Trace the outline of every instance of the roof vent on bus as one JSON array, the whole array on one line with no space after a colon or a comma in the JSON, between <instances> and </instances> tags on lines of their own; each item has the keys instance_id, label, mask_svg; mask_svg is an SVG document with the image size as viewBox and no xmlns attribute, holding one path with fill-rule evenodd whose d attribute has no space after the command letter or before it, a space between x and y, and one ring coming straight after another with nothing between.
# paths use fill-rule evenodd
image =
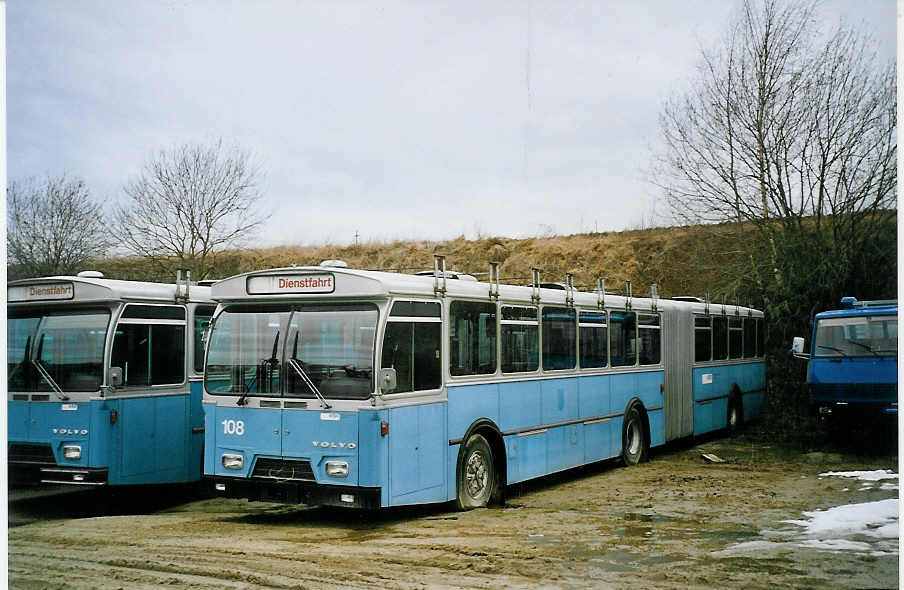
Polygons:
<instances>
[{"instance_id":1,"label":"roof vent on bus","mask_svg":"<svg viewBox=\"0 0 904 590\"><path fill-rule=\"evenodd\" d=\"M328 259L323 261L318 265L323 267L344 268L348 268L348 263L342 260L334 259Z\"/></svg>"},{"instance_id":2,"label":"roof vent on bus","mask_svg":"<svg viewBox=\"0 0 904 590\"><path fill-rule=\"evenodd\" d=\"M206 280L201 280L197 282L198 287L199 286L203 286L208 287L213 285L218 282L219 282L219 280L213 279L204 279Z\"/></svg>"},{"instance_id":3,"label":"roof vent on bus","mask_svg":"<svg viewBox=\"0 0 904 590\"><path fill-rule=\"evenodd\" d=\"M83 278L104 278L105 275L102 272L94 270L88 270L84 271L80 271L76 276Z\"/></svg>"},{"instance_id":4,"label":"roof vent on bus","mask_svg":"<svg viewBox=\"0 0 904 590\"><path fill-rule=\"evenodd\" d=\"M695 303L705 303L705 300L699 297L695 296L674 296L669 299L676 301Z\"/></svg>"}]
</instances>

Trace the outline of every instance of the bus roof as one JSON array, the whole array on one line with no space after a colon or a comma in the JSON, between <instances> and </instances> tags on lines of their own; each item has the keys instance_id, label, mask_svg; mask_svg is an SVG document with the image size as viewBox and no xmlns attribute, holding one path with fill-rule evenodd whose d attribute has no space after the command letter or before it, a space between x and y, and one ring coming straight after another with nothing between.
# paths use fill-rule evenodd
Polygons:
<instances>
[{"instance_id":1,"label":"bus roof","mask_svg":"<svg viewBox=\"0 0 904 590\"><path fill-rule=\"evenodd\" d=\"M437 298L434 276L330 267L286 267L245 273L221 280L212 287L213 300L229 303L255 301L281 301L355 299L384 299L396 296ZM477 281L450 279L445 281L446 296L490 301L491 283ZM499 284L499 300L509 303L532 305L533 287ZM706 303L657 299L657 309L681 309L703 314L706 309ZM540 303L565 306L568 291L560 288L539 288ZM583 292L574 290L574 305L581 307L598 307L597 292ZM763 316L761 311L741 306L724 305L725 314L733 315L736 311L742 315ZM607 308L625 308L627 299L623 296L606 293L605 304ZM651 310L653 301L650 297L631 297L631 308L637 310ZM711 314L722 314L723 305L710 303L709 308Z\"/></svg>"},{"instance_id":2,"label":"bus roof","mask_svg":"<svg viewBox=\"0 0 904 590\"><path fill-rule=\"evenodd\" d=\"M174 303L176 299L176 285L171 283L159 283L72 276L53 276L37 278L25 279L9 282L7 288L7 300L9 305L46 304L103 301L140 301L156 303ZM189 291L190 300L194 302L211 302L211 287L192 284Z\"/></svg>"}]
</instances>

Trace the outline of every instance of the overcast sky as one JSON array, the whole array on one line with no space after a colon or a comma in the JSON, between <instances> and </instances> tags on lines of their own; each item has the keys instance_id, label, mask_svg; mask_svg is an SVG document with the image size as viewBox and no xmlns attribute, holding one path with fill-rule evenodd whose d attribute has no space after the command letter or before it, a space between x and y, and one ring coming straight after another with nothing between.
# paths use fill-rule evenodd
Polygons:
<instances>
[{"instance_id":1,"label":"overcast sky","mask_svg":"<svg viewBox=\"0 0 904 590\"><path fill-rule=\"evenodd\" d=\"M257 245L351 243L357 230L361 240L426 239L499 235L514 237L637 228L662 211L646 173L651 153L658 145L658 115L665 97L690 85L702 47L712 47L724 34L738 3L721 0L575 1L570 0L409 2L55 1L11 0L7 6L8 179L64 173L85 178L95 197L108 203L122 199L122 188L155 151L187 142L222 140L248 150L261 171L264 205L273 212ZM829 0L821 8L827 23L843 18L875 35L885 59L894 58L896 8L894 0Z\"/></svg>"}]
</instances>

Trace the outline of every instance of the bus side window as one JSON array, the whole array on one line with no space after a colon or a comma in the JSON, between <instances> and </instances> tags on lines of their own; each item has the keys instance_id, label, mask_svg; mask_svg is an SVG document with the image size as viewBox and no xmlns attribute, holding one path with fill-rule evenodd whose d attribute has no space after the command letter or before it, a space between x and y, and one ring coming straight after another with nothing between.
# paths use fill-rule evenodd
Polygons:
<instances>
[{"instance_id":1,"label":"bus side window","mask_svg":"<svg viewBox=\"0 0 904 590\"><path fill-rule=\"evenodd\" d=\"M112 355L112 365L123 369L123 387L182 384L185 380L185 308L175 306L128 305L122 314L114 336Z\"/></svg>"},{"instance_id":2,"label":"bus side window","mask_svg":"<svg viewBox=\"0 0 904 590\"><path fill-rule=\"evenodd\" d=\"M728 358L728 335L727 318L724 316L716 316L712 318L713 350L713 360L724 360Z\"/></svg>"},{"instance_id":3,"label":"bus side window","mask_svg":"<svg viewBox=\"0 0 904 590\"><path fill-rule=\"evenodd\" d=\"M185 378L184 345L184 326L141 324L119 324L114 339L112 365L123 368L123 387L176 384L183 383Z\"/></svg>"},{"instance_id":4,"label":"bus side window","mask_svg":"<svg viewBox=\"0 0 904 590\"><path fill-rule=\"evenodd\" d=\"M636 364L637 353L636 340L636 313L630 312L610 311L609 316L609 325L611 366L632 366Z\"/></svg>"},{"instance_id":5,"label":"bus side window","mask_svg":"<svg viewBox=\"0 0 904 590\"><path fill-rule=\"evenodd\" d=\"M429 303L396 301L385 328L381 359L381 368L394 368L396 372L397 386L393 393L439 389L441 385L441 324L439 304ZM401 317L401 313L413 315Z\"/></svg>"},{"instance_id":6,"label":"bus side window","mask_svg":"<svg viewBox=\"0 0 904 590\"><path fill-rule=\"evenodd\" d=\"M494 303L460 301L454 301L450 304L449 319L450 374L457 376L463 375L492 374L496 372L496 307Z\"/></svg>"},{"instance_id":7,"label":"bus side window","mask_svg":"<svg viewBox=\"0 0 904 590\"><path fill-rule=\"evenodd\" d=\"M542 315L543 370L551 370L570 369L575 367L576 359L576 313L574 309L553 307L543 307Z\"/></svg>"},{"instance_id":8,"label":"bus side window","mask_svg":"<svg viewBox=\"0 0 904 590\"><path fill-rule=\"evenodd\" d=\"M654 365L661 363L661 340L660 317L658 314L652 315L640 314L638 318L639 365Z\"/></svg>"},{"instance_id":9,"label":"bus side window","mask_svg":"<svg viewBox=\"0 0 904 590\"><path fill-rule=\"evenodd\" d=\"M608 337L605 311L581 311L579 317L580 364L582 368L600 368L607 366L607 357Z\"/></svg>"},{"instance_id":10,"label":"bus side window","mask_svg":"<svg viewBox=\"0 0 904 590\"><path fill-rule=\"evenodd\" d=\"M743 328L742 319L738 317L729 317L729 359L735 359L742 358L743 346Z\"/></svg>"},{"instance_id":11,"label":"bus side window","mask_svg":"<svg viewBox=\"0 0 904 590\"><path fill-rule=\"evenodd\" d=\"M713 347L712 344L712 317L708 316L700 316L694 318L695 328L694 337L695 335L695 362L706 362L711 360Z\"/></svg>"},{"instance_id":12,"label":"bus side window","mask_svg":"<svg viewBox=\"0 0 904 590\"><path fill-rule=\"evenodd\" d=\"M748 318L743 319L743 327L744 333L743 340L744 358L752 358L756 356L756 326L754 318Z\"/></svg>"},{"instance_id":13,"label":"bus side window","mask_svg":"<svg viewBox=\"0 0 904 590\"><path fill-rule=\"evenodd\" d=\"M532 307L501 306L501 313L500 328L501 334L501 369L503 373L532 372L537 370L539 366L539 335L537 309Z\"/></svg>"},{"instance_id":14,"label":"bus side window","mask_svg":"<svg viewBox=\"0 0 904 590\"><path fill-rule=\"evenodd\" d=\"M212 316L215 310L215 306L199 306L194 310L193 327L193 365L195 373L202 373L204 368L204 353L205 343L204 339Z\"/></svg>"}]
</instances>

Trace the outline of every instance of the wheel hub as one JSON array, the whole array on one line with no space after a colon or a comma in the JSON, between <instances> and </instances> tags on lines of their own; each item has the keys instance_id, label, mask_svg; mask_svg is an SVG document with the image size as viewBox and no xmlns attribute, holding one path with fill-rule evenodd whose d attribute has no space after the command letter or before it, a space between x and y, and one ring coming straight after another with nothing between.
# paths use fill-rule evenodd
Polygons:
<instances>
[{"instance_id":1,"label":"wheel hub","mask_svg":"<svg viewBox=\"0 0 904 590\"><path fill-rule=\"evenodd\" d=\"M488 466L485 458L481 453L475 452L468 459L465 473L468 493L473 498L477 498L484 492L488 485L489 473Z\"/></svg>"}]
</instances>

